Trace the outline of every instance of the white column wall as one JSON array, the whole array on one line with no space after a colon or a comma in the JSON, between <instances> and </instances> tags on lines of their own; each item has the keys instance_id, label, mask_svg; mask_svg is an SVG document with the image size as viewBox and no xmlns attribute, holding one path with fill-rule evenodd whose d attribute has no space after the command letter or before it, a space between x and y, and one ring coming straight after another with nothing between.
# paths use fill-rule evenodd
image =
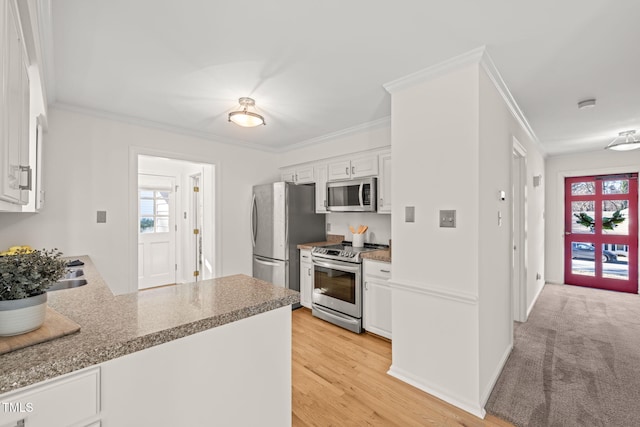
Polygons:
<instances>
[{"instance_id":1,"label":"white column wall","mask_svg":"<svg viewBox=\"0 0 640 427\"><path fill-rule=\"evenodd\" d=\"M535 272L543 273L544 241L544 187L533 187L533 176L543 174L544 170L543 157L536 144L515 118L486 71L482 67L479 74L480 100L479 107L480 111L479 242L479 328L480 360L479 383L481 395L481 405L485 404L513 345L512 321L512 217L513 201L511 197L512 180L511 176L513 136L527 150L527 207L528 231L527 252L530 270L527 275L527 288L525 292L529 303L536 298L545 281L535 279ZM504 191L507 197L503 202L499 198L499 191ZM499 214L502 218L500 226L498 218Z\"/></svg>"},{"instance_id":2,"label":"white column wall","mask_svg":"<svg viewBox=\"0 0 640 427\"><path fill-rule=\"evenodd\" d=\"M547 158L546 167L548 181L546 187L547 223L546 232L546 281L553 283L564 283L564 181L566 177L574 176L640 172L640 151L618 152L602 149L601 151L556 156Z\"/></svg>"},{"instance_id":3,"label":"white column wall","mask_svg":"<svg viewBox=\"0 0 640 427\"><path fill-rule=\"evenodd\" d=\"M478 132L478 65L474 64L422 83L392 92L392 190L394 199L392 212L393 270L392 284L393 364L389 373L479 416L484 415L479 403L478 380L478 263L479 259L478 198L479 155ZM439 228L439 213L440 209L457 210L457 228ZM405 207L415 207L415 223L405 222Z\"/></svg>"},{"instance_id":4,"label":"white column wall","mask_svg":"<svg viewBox=\"0 0 640 427\"><path fill-rule=\"evenodd\" d=\"M219 255L221 266L220 276L238 273L251 274L251 247L249 231L247 226L251 189L254 184L275 181L279 175L274 154L216 142L53 108L49 112L49 128L44 149L44 177L47 193L45 209L39 214L0 214L0 247L28 244L37 248L59 248L68 256L85 254L90 255L102 276L115 293L125 293L132 289L130 282L130 264L133 258L129 248L129 173L130 147L138 147L163 153L175 153L178 158L213 163L216 167L219 243L224 249ZM97 210L107 210L107 224L96 224Z\"/></svg>"}]
</instances>

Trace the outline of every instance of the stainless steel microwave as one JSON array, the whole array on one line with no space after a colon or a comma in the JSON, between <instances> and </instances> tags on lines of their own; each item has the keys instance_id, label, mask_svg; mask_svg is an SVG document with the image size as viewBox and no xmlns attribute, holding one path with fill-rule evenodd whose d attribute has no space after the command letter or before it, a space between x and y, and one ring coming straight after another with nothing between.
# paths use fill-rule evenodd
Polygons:
<instances>
[{"instance_id":1,"label":"stainless steel microwave","mask_svg":"<svg viewBox=\"0 0 640 427\"><path fill-rule=\"evenodd\" d=\"M339 181L332 181L327 183L327 210L339 212L376 212L376 206L377 180L374 176L369 178L355 179Z\"/></svg>"}]
</instances>

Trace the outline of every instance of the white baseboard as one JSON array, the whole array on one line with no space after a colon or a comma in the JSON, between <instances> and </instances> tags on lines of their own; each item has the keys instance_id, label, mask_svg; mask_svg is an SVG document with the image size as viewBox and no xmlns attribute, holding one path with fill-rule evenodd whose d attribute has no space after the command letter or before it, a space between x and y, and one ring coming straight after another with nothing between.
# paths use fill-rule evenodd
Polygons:
<instances>
[{"instance_id":1,"label":"white baseboard","mask_svg":"<svg viewBox=\"0 0 640 427\"><path fill-rule=\"evenodd\" d=\"M480 400L483 407L485 406L494 387L503 369L510 354L513 349L513 342L507 348L493 374L491 380L485 388Z\"/></svg>"},{"instance_id":2,"label":"white baseboard","mask_svg":"<svg viewBox=\"0 0 640 427\"><path fill-rule=\"evenodd\" d=\"M387 373L388 375L392 376L425 392L455 406L479 418L484 419L486 412L484 409L483 405L481 405L470 402L463 398L459 398L449 391L435 388L427 385L420 379L405 371L392 365Z\"/></svg>"},{"instance_id":3,"label":"white baseboard","mask_svg":"<svg viewBox=\"0 0 640 427\"><path fill-rule=\"evenodd\" d=\"M528 317L534 306L543 289L544 289L544 283L538 290L531 303L531 304L528 306L526 315L528 319Z\"/></svg>"}]
</instances>

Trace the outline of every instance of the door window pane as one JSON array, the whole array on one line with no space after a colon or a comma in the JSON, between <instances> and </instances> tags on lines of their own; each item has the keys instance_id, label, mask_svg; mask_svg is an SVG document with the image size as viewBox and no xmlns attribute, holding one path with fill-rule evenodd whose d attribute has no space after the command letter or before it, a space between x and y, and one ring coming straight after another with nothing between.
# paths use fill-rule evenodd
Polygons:
<instances>
[{"instance_id":1,"label":"door window pane","mask_svg":"<svg viewBox=\"0 0 640 427\"><path fill-rule=\"evenodd\" d=\"M589 242L574 242L572 245L572 274L577 274L589 276L595 276L595 248L593 244Z\"/></svg>"},{"instance_id":2,"label":"door window pane","mask_svg":"<svg viewBox=\"0 0 640 427\"><path fill-rule=\"evenodd\" d=\"M595 205L594 201L575 201L571 203L573 218L571 230L572 233L594 233L595 221Z\"/></svg>"},{"instance_id":3,"label":"door window pane","mask_svg":"<svg viewBox=\"0 0 640 427\"><path fill-rule=\"evenodd\" d=\"M171 191L159 191L139 189L139 215L140 233L165 233L169 231L170 209L170 204L169 206Z\"/></svg>"},{"instance_id":4,"label":"door window pane","mask_svg":"<svg viewBox=\"0 0 640 427\"><path fill-rule=\"evenodd\" d=\"M615 247L624 245L615 245L603 244L602 259L601 258L603 277L607 278L623 280L629 280L629 269L627 257L622 255L618 255L616 251L610 250Z\"/></svg>"},{"instance_id":5,"label":"door window pane","mask_svg":"<svg viewBox=\"0 0 640 427\"><path fill-rule=\"evenodd\" d=\"M602 233L610 235L629 235L628 206L628 200L603 200L602 227Z\"/></svg>"},{"instance_id":6,"label":"door window pane","mask_svg":"<svg viewBox=\"0 0 640 427\"><path fill-rule=\"evenodd\" d=\"M602 186L603 194L629 194L629 181L625 179L621 180L611 180L602 182Z\"/></svg>"},{"instance_id":7,"label":"door window pane","mask_svg":"<svg viewBox=\"0 0 640 427\"><path fill-rule=\"evenodd\" d=\"M594 181L589 181L587 182L579 182L571 184L571 195L595 195L595 189L596 189Z\"/></svg>"}]
</instances>

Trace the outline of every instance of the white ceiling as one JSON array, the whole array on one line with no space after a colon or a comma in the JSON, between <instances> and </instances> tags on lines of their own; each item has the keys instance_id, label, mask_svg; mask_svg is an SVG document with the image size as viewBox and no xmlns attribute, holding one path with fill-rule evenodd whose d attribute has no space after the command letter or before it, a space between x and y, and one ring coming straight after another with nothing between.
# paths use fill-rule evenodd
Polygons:
<instances>
[{"instance_id":1,"label":"white ceiling","mask_svg":"<svg viewBox=\"0 0 640 427\"><path fill-rule=\"evenodd\" d=\"M47 51L52 59L47 79L49 104L90 110L158 124L212 139L278 151L347 129L382 122L390 116L390 97L382 85L484 45L546 152L552 154L601 149L621 131L640 128L640 22L640 2L636 0L482 0L347 0L276 0L268 1L172 0L54 0L50 2L52 35ZM254 97L258 110L266 117L267 125L246 130L226 121L241 95ZM591 97L597 98L596 108L578 111L576 102Z\"/></svg>"}]
</instances>

